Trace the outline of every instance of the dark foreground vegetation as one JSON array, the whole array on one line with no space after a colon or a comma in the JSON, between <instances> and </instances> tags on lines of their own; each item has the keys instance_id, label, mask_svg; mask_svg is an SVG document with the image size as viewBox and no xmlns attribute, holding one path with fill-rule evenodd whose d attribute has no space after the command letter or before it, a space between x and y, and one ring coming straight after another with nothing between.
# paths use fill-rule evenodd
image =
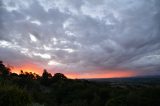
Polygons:
<instances>
[{"instance_id":1,"label":"dark foreground vegetation","mask_svg":"<svg viewBox=\"0 0 160 106\"><path fill-rule=\"evenodd\" d=\"M137 85L139 86L133 85L135 86L127 85L112 85L112 83L106 82L99 82L83 80L74 79L69 79L64 75L60 73L57 73L53 76L45 70L44 71L42 75L43 76L40 76L34 73L30 73L21 71L19 75L15 73L12 73L10 69L7 67L1 62L0 63L0 106L160 106L160 89L159 85L154 86Z\"/></svg>"}]
</instances>

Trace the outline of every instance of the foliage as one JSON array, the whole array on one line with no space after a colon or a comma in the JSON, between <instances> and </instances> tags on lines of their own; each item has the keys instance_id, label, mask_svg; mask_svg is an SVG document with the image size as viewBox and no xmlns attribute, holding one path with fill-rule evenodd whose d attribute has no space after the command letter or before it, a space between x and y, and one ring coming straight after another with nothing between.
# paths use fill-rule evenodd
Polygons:
<instances>
[{"instance_id":1,"label":"foliage","mask_svg":"<svg viewBox=\"0 0 160 106\"><path fill-rule=\"evenodd\" d=\"M50 80L52 77L53 76L49 73L48 73L46 69L44 69L41 79L41 83L44 85L48 86L50 84Z\"/></svg>"},{"instance_id":2,"label":"foliage","mask_svg":"<svg viewBox=\"0 0 160 106\"><path fill-rule=\"evenodd\" d=\"M10 68L6 67L3 63L4 62L0 61L0 76L6 78L8 75L9 77L10 72Z\"/></svg>"},{"instance_id":3,"label":"foliage","mask_svg":"<svg viewBox=\"0 0 160 106\"><path fill-rule=\"evenodd\" d=\"M21 89L16 86L4 85L1 84L0 87L0 106L26 106L27 103L28 105L31 101L31 98L25 90Z\"/></svg>"},{"instance_id":4,"label":"foliage","mask_svg":"<svg viewBox=\"0 0 160 106\"><path fill-rule=\"evenodd\" d=\"M0 106L159 106L160 102L160 86L150 86L152 87L144 86L128 86L127 84L122 86L121 85L115 86L105 82L106 83L100 82L94 82L86 80L74 79L68 79L64 74L60 73L56 73L56 74L52 76L47 70L44 70L42 76L40 76L35 73L30 73L21 71L19 75L15 73L12 73L9 68L5 66L1 61L0 63Z\"/></svg>"}]
</instances>

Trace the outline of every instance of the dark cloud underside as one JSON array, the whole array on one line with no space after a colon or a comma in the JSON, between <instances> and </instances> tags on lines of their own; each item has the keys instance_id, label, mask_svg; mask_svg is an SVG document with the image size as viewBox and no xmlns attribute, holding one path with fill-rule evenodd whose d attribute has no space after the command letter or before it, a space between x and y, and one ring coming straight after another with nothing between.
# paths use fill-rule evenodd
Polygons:
<instances>
[{"instance_id":1,"label":"dark cloud underside","mask_svg":"<svg viewBox=\"0 0 160 106\"><path fill-rule=\"evenodd\" d=\"M64 71L73 70L77 72L88 72L91 70L134 70L137 72L142 70L147 73L149 73L153 71L159 73L160 67L160 0L96 0L46 0L1 0L0 3L0 59L9 62L13 64L17 64L29 62L37 64L42 67L63 69Z\"/></svg>"}]
</instances>

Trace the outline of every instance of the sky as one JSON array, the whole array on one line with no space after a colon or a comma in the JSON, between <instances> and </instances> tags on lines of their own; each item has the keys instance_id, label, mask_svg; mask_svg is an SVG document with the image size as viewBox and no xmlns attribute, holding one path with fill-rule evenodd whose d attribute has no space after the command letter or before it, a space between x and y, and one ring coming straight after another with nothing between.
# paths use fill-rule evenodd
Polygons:
<instances>
[{"instance_id":1,"label":"sky","mask_svg":"<svg viewBox=\"0 0 160 106\"><path fill-rule=\"evenodd\" d=\"M46 69L53 74L58 72L66 74L69 78L100 78L121 77L125 77L149 75L160 75L160 0L0 0L0 58L5 64L13 66L13 71L18 73L21 70L34 72L41 74L45 68Z\"/></svg>"}]
</instances>

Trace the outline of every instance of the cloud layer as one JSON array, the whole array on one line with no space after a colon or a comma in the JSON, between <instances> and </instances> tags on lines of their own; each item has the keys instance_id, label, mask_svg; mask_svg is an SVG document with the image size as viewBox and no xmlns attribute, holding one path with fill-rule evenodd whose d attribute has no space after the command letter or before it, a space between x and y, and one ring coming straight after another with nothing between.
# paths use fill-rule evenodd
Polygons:
<instances>
[{"instance_id":1,"label":"cloud layer","mask_svg":"<svg viewBox=\"0 0 160 106\"><path fill-rule=\"evenodd\" d=\"M69 72L70 71L81 73L88 73L93 70L100 70L104 71L113 70L134 70L138 72L142 71L147 74L152 72L155 74L159 73L160 65L160 1L158 0L99 0L53 0L2 0L0 3L0 59L8 62L14 65L25 63L32 63L44 68L62 70Z\"/></svg>"}]
</instances>

